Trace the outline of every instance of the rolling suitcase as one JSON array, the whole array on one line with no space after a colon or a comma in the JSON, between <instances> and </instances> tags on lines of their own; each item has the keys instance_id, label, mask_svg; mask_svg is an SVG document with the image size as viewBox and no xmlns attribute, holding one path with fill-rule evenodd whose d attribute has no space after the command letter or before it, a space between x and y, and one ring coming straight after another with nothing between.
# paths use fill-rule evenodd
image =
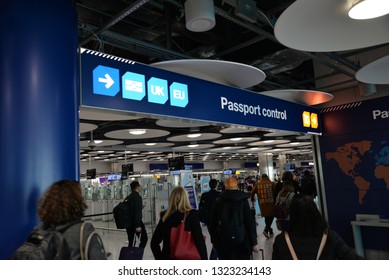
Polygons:
<instances>
[{"instance_id":1,"label":"rolling suitcase","mask_svg":"<svg viewBox=\"0 0 389 280\"><path fill-rule=\"evenodd\" d=\"M121 248L119 256L119 260L141 260L143 259L144 249L145 248L139 247L140 239L140 235L135 234L134 237L134 239L133 246L129 247L130 246L123 247ZM138 246L137 248L137 244L138 242Z\"/></svg>"}]
</instances>

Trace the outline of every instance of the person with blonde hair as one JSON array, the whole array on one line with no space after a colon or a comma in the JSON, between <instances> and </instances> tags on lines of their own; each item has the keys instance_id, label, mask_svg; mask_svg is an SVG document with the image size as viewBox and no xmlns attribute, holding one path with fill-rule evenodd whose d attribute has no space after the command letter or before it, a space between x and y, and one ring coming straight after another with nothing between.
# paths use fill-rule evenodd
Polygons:
<instances>
[{"instance_id":1,"label":"person with blonde hair","mask_svg":"<svg viewBox=\"0 0 389 280\"><path fill-rule=\"evenodd\" d=\"M173 189L168 202L168 208L160 213L160 219L152 237L150 245L153 255L156 260L171 259L170 254L170 236L171 228L176 227L185 219L185 230L190 231L192 235L201 259L207 260L207 252L203 234L200 224L200 220L198 210L193 209L190 204L187 191L183 187L179 186ZM160 245L162 242L162 250Z\"/></svg>"},{"instance_id":2,"label":"person with blonde hair","mask_svg":"<svg viewBox=\"0 0 389 280\"><path fill-rule=\"evenodd\" d=\"M259 247L257 243L256 227L256 223L254 218L250 211L250 207L248 202L249 194L239 190L237 179L232 176L225 181L226 190L222 192L216 200L210 219L211 229L211 242L218 253L219 260L249 260L252 256L252 252L259 252Z\"/></svg>"}]
</instances>

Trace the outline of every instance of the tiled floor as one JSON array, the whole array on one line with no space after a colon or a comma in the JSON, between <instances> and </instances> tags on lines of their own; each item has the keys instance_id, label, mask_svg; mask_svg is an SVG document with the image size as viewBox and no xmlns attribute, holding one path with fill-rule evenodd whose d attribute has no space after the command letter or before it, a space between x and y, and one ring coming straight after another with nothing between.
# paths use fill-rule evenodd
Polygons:
<instances>
[{"instance_id":1,"label":"tiled floor","mask_svg":"<svg viewBox=\"0 0 389 280\"><path fill-rule=\"evenodd\" d=\"M117 230L113 221L105 222L101 221L91 221L94 225L100 234L102 238L107 252L111 253L110 259L117 261L121 247L128 246L127 237L125 230ZM274 236L268 240L262 233L264 228L264 219L258 216L256 217L257 223L258 243L263 251L265 260L271 260L272 248L274 238L279 232L277 229L274 221L272 226L274 231ZM144 260L154 260L154 258L150 248L150 242L152 234L150 227L147 227L149 240L146 246L144 254ZM207 250L210 254L211 245L209 235L206 226L202 226L203 233L206 237ZM254 259L262 259L261 253L252 255Z\"/></svg>"}]
</instances>

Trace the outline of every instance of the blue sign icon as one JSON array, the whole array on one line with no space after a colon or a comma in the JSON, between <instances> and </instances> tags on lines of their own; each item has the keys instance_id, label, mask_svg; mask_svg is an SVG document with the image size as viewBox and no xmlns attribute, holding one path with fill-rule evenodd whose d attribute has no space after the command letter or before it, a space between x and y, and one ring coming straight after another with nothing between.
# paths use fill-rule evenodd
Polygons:
<instances>
[{"instance_id":1,"label":"blue sign icon","mask_svg":"<svg viewBox=\"0 0 389 280\"><path fill-rule=\"evenodd\" d=\"M147 82L148 92L148 102L160 104L165 104L168 99L168 84L166 80L161 79L153 77Z\"/></svg>"},{"instance_id":2,"label":"blue sign icon","mask_svg":"<svg viewBox=\"0 0 389 280\"><path fill-rule=\"evenodd\" d=\"M141 101L145 96L146 94L145 87L145 76L140 74L130 72L126 72L122 77L122 94L123 98L135 100Z\"/></svg>"},{"instance_id":3,"label":"blue sign icon","mask_svg":"<svg viewBox=\"0 0 389 280\"><path fill-rule=\"evenodd\" d=\"M189 101L188 94L188 86L185 84L175 82L171 84L170 89L170 105L178 107L186 107Z\"/></svg>"},{"instance_id":4,"label":"blue sign icon","mask_svg":"<svg viewBox=\"0 0 389 280\"><path fill-rule=\"evenodd\" d=\"M115 96L120 90L119 80L120 82L119 74L119 70L114 68L107 67L100 65L93 70L93 90L94 94L96 94L108 96Z\"/></svg>"}]
</instances>

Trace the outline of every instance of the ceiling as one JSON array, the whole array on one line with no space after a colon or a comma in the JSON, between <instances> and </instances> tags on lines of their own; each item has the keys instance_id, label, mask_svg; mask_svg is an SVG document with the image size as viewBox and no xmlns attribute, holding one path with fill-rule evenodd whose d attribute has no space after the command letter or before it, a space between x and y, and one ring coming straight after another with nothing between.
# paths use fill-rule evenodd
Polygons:
<instances>
[{"instance_id":1,"label":"ceiling","mask_svg":"<svg viewBox=\"0 0 389 280\"><path fill-rule=\"evenodd\" d=\"M201 59L231 61L256 67L266 73L266 79L260 83L249 88L249 90L258 92L289 89L316 90L331 93L347 87L354 87L359 84L355 77L355 72L361 68L357 59L348 59L381 46L344 52L315 53L290 49L279 43L273 33L275 23L283 11L295 1L288 0L256 1L255 19L237 13L236 0L214 0L216 25L211 30L204 32L194 32L187 30L185 23L184 0L139 0L135 1L115 0L75 0L78 17L79 46L146 64L151 64L170 60L187 59ZM173 155L185 154L188 160L220 160L225 161L234 159L256 161L258 152L287 153L290 158L312 158L310 136L293 133L278 132L268 135L269 131L258 128L231 127L225 125L153 118L145 116L86 109L82 108L80 114L80 143L82 160L120 161L143 160L165 160ZM317 63L329 69L327 73L319 76L314 74ZM94 140L103 140L94 150L90 150L88 143L92 136ZM129 129L146 129L146 134L135 136L129 134ZM198 138L188 138L186 134L202 133ZM318 80L326 79L332 82L318 86ZM262 141L276 140L272 143ZM199 146L189 148L190 144ZM144 145L152 143L156 145Z\"/></svg>"}]
</instances>

